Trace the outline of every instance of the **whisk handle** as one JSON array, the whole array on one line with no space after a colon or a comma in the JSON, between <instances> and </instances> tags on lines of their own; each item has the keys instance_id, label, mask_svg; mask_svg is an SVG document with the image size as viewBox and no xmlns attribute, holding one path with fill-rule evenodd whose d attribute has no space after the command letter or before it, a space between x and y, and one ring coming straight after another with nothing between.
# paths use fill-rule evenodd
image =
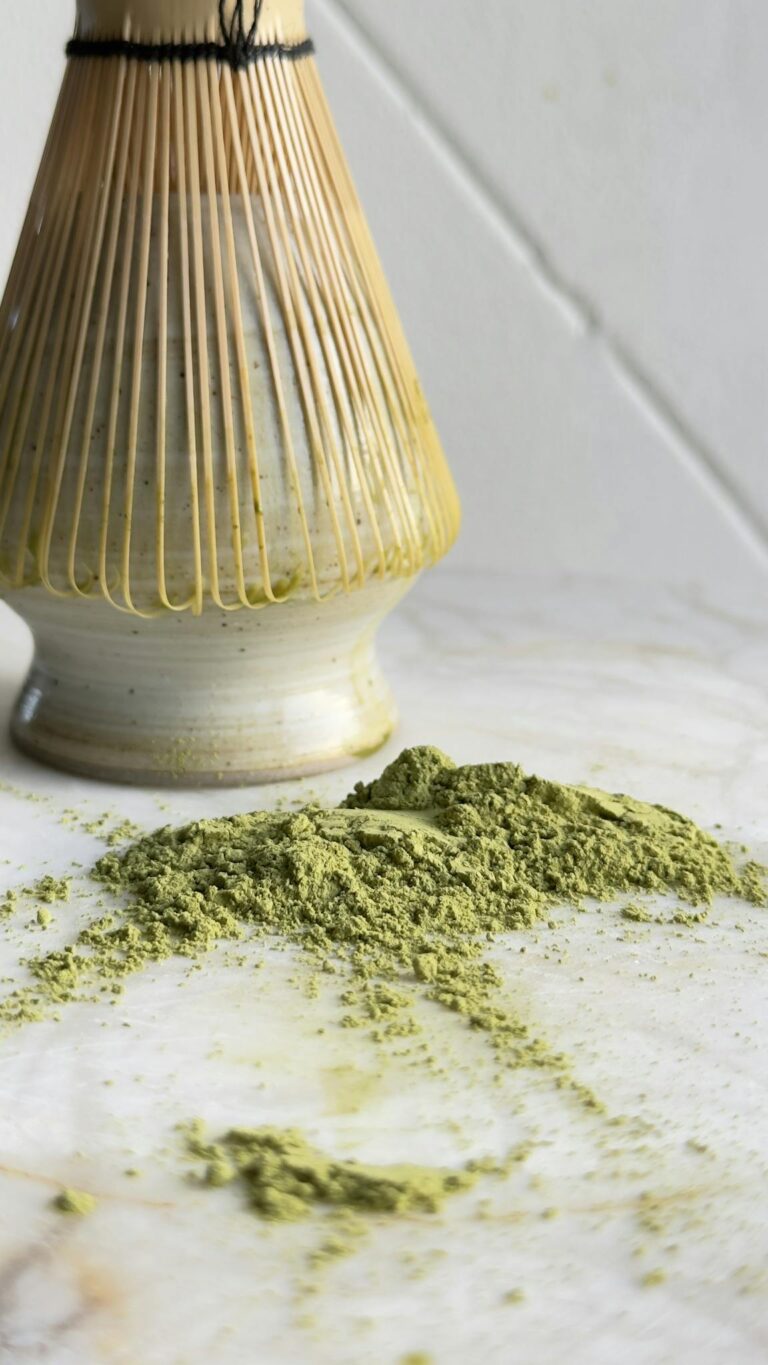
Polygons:
<instances>
[{"instance_id":1,"label":"whisk handle","mask_svg":"<svg viewBox=\"0 0 768 1365\"><path fill-rule=\"evenodd\" d=\"M286 42L299 41L306 37L303 0L224 0L220 6L219 0L77 0L77 38L123 38L129 34L132 39L145 42L201 41L226 38L241 27L247 37L256 19L258 27L253 36L260 41L280 40Z\"/></svg>"}]
</instances>

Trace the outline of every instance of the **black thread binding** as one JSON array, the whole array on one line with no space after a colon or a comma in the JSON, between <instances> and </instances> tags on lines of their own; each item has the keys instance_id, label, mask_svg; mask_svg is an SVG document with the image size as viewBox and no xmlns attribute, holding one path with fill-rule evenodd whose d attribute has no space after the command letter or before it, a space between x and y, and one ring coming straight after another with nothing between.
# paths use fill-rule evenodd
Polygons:
<instances>
[{"instance_id":1,"label":"black thread binding","mask_svg":"<svg viewBox=\"0 0 768 1365\"><path fill-rule=\"evenodd\" d=\"M253 21L246 30L244 16L244 0L237 0L229 26L225 17L225 0L218 0L221 41L151 43L118 38L73 38L66 46L67 57L121 57L146 62L163 62L178 61L182 63L205 61L225 63L238 70L270 57L296 61L312 55L315 49L311 38L292 44L273 42L257 43L256 36L263 0L255 0Z\"/></svg>"}]
</instances>

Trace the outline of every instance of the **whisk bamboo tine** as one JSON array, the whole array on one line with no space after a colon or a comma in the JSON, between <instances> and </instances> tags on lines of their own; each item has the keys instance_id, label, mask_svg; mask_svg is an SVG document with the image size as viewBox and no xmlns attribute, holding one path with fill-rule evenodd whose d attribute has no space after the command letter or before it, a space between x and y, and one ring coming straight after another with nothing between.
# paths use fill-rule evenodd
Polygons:
<instances>
[{"instance_id":1,"label":"whisk bamboo tine","mask_svg":"<svg viewBox=\"0 0 768 1365\"><path fill-rule=\"evenodd\" d=\"M115 593L115 579L109 568L109 541L118 428L123 375L122 371L129 307L133 253L132 249L124 251L119 280L119 290L116 296L117 309L114 320L114 349L105 444L103 450L104 465L102 478L101 519L99 529L98 574L102 593L112 605L118 605ZM132 245L137 217L139 177L140 172L139 151L143 128L140 104L136 96L140 78L137 70L134 79L135 85L131 102L128 149L128 191L122 208L125 239Z\"/></svg>"},{"instance_id":2,"label":"whisk bamboo tine","mask_svg":"<svg viewBox=\"0 0 768 1365\"><path fill-rule=\"evenodd\" d=\"M54 587L47 575L51 544L59 508L62 483L69 452L69 443L75 406L78 396L91 305L96 279L100 246L99 237L103 229L103 196L100 192L104 156L108 148L108 129L99 121L91 152L94 173L84 187L81 201L82 213L75 220L75 232L80 228L81 239L78 252L72 256L65 297L73 298L58 377L58 395L48 476L48 495L40 532L41 557L46 566L46 582L50 590ZM71 585L60 585L56 591L71 591ZM72 531L68 528L65 537L68 541Z\"/></svg>"},{"instance_id":3,"label":"whisk bamboo tine","mask_svg":"<svg viewBox=\"0 0 768 1365\"><path fill-rule=\"evenodd\" d=\"M39 216L43 191L53 168L57 163L65 133L69 109L75 96L74 88L77 83L77 73L69 72L62 84L22 228L18 248L13 260L0 308L0 360L7 342L16 340L16 329L8 330L9 315L15 307L19 307L18 291L21 286L35 286L38 277L29 268L35 245L35 224Z\"/></svg>"},{"instance_id":4,"label":"whisk bamboo tine","mask_svg":"<svg viewBox=\"0 0 768 1365\"><path fill-rule=\"evenodd\" d=\"M315 315L314 326L302 304L302 293L314 293L312 267L302 250L301 229L295 208L292 177L286 163L284 129L279 126L280 110L267 68L263 67L258 73L264 108L271 134L277 168L276 183L280 184L282 192L279 202L279 211L286 242L286 252L306 363L310 378L317 420L315 436L321 451L327 450L328 458L322 460L321 472L329 508L333 516L334 531L339 548L344 588L349 589L347 557L332 491L334 474L342 510L352 534L359 575L363 573L362 556L348 489L341 473L339 449L330 421L318 365L312 345L314 335L324 344L325 320ZM290 249L292 243L302 258L304 278L300 280L293 254ZM321 276L322 262L314 261L314 269ZM333 372L325 371L333 387Z\"/></svg>"},{"instance_id":5,"label":"whisk bamboo tine","mask_svg":"<svg viewBox=\"0 0 768 1365\"><path fill-rule=\"evenodd\" d=\"M377 333L383 347L411 443L421 441L420 457L417 464L426 481L426 494L433 506L437 489L448 489L449 523L443 522L441 539L435 547L436 556L445 552L456 532L458 521L458 506L450 477L423 400L410 353L364 217L357 214L347 218L338 240L343 244L348 233L356 245L359 266L365 282L365 307L376 321ZM299 79L307 95L308 125L314 132L317 164L325 167L333 185L335 202L340 206L356 199L355 188L313 64L308 64L299 71ZM421 412L414 402L414 393L419 395ZM427 468L423 470L424 454L428 454ZM342 216L339 206L338 223Z\"/></svg>"},{"instance_id":6,"label":"whisk bamboo tine","mask_svg":"<svg viewBox=\"0 0 768 1365\"><path fill-rule=\"evenodd\" d=\"M264 515L261 496L259 458L256 436L247 353L244 338L243 306L237 278L236 246L232 211L229 202L227 206L227 237L234 320L234 336L237 349L239 389L252 501L254 512L260 573L266 595L272 598ZM243 201L247 206L250 219L248 229L252 247L258 252L251 210L249 180L237 106L233 73L225 67L222 74L231 139L233 167L232 182L237 185Z\"/></svg>"},{"instance_id":7,"label":"whisk bamboo tine","mask_svg":"<svg viewBox=\"0 0 768 1365\"><path fill-rule=\"evenodd\" d=\"M305 125L308 137L314 140L314 160L321 183L328 217L331 223L335 247L342 260L373 362L387 399L389 419L404 438L408 448L413 440L413 428L407 417L402 421L398 403L401 398L399 364L392 364L395 352L386 353L387 334L383 322L381 306L376 295L377 282L371 275L363 252L355 242L351 228L345 221L341 208L345 200L340 184L346 181L347 203L354 192L346 165L341 157L338 174L334 175L330 153L334 144L324 149L318 136L318 127L324 127L330 137L332 129L322 92L315 84L312 95L319 101L313 109L311 98L307 105L308 115ZM404 514L407 528L414 531L410 506ZM421 481L422 471L417 460L415 478ZM369 240L363 236L363 247L368 248ZM412 540L407 548L414 548Z\"/></svg>"},{"instance_id":8,"label":"whisk bamboo tine","mask_svg":"<svg viewBox=\"0 0 768 1365\"><path fill-rule=\"evenodd\" d=\"M243 80L248 82L250 98L245 99L246 120L255 169L255 189L262 205L277 287L277 301L280 306L289 340L293 345L292 328L292 311L286 302L288 298L266 166L272 154L268 144L264 142L263 124L259 122L258 91L253 86L253 72L244 73ZM257 273L260 285L261 311L273 380L285 445L289 480L294 496L313 595L320 596L310 531L302 494L294 439L286 406L284 381L278 361L271 307L267 306L264 271L258 264ZM304 375L299 371L297 377L300 384Z\"/></svg>"},{"instance_id":9,"label":"whisk bamboo tine","mask_svg":"<svg viewBox=\"0 0 768 1365\"><path fill-rule=\"evenodd\" d=\"M230 377L230 360L225 293L224 270L218 200L227 194L226 184L217 184L217 155L219 163L218 170L221 175L223 137L217 93L214 89L211 100L201 99L200 106L203 128L203 152L208 196L213 304L219 372L218 379L223 434L230 535L234 569L234 586L239 604L246 604L238 483L234 448L233 407ZM201 86L207 76L209 91L216 80L215 71L200 68Z\"/></svg>"},{"instance_id":10,"label":"whisk bamboo tine","mask_svg":"<svg viewBox=\"0 0 768 1365\"><path fill-rule=\"evenodd\" d=\"M62 200L47 210L50 216L56 215L57 244L34 269L36 253L40 253L36 225L39 206L28 214L0 312L3 316L3 330L0 336L0 429L5 428L0 455L0 480L4 477L9 457L9 440L13 430L22 394L31 392L32 384L28 366L40 333L39 322L41 312L54 309L55 295L50 293L50 286L60 256L63 265L65 245L63 239L68 233L77 208L72 198ZM76 85L83 86L83 99L96 91L93 73L72 72L64 83L65 91ZM51 178L61 169L61 160L51 161ZM49 144L63 141L63 130L53 130L59 133L58 139L49 138ZM14 315L18 323L24 318L26 326L13 324ZM59 107L67 109L67 101L61 100Z\"/></svg>"},{"instance_id":11,"label":"whisk bamboo tine","mask_svg":"<svg viewBox=\"0 0 768 1365\"><path fill-rule=\"evenodd\" d=\"M40 471L46 454L45 440L54 403L61 392L61 357L66 354L67 320L66 311L59 306L61 298L69 299L76 275L77 253L71 250L78 226L78 202L72 198L62 219L57 222L57 242L55 250L42 263L43 287L30 309L24 330L29 347L26 366L20 366L16 373L16 384L9 390L7 407L13 415L12 423L19 414L17 404L20 393L24 393L24 404L13 442L5 445L4 457L9 459L2 472L3 502L0 524L6 533L8 515L19 475L23 476L25 453L33 456L27 463L29 478L27 503L36 496ZM76 149L69 149L60 162L58 172L64 179L87 160L88 142L84 140ZM28 542L19 538L15 546L17 569L24 561L28 551ZM38 509L41 525L45 524L48 489L44 489ZM28 427L34 412L38 417L33 440ZM45 376L46 348L50 342L47 382ZM91 81L86 96L95 97L95 82ZM55 329L50 331L58 303L59 316Z\"/></svg>"},{"instance_id":12,"label":"whisk bamboo tine","mask_svg":"<svg viewBox=\"0 0 768 1365\"><path fill-rule=\"evenodd\" d=\"M129 613L258 607L299 595L322 601L387 578L410 577L445 552L459 527L456 496L321 87L296 0L224 3L221 28L217 0L131 0L131 19L119 20L120 0L106 0L100 28L92 20L103 0L91 0L87 20L82 15L0 313L0 583L41 583L50 593L101 598Z\"/></svg>"},{"instance_id":13,"label":"whisk bamboo tine","mask_svg":"<svg viewBox=\"0 0 768 1365\"><path fill-rule=\"evenodd\" d=\"M349 590L348 566L330 482L328 459L321 435L318 400L320 396L315 385L297 274L279 181L270 104L265 98L261 75L255 67L248 72L252 87L256 122L262 143L271 150L265 161L266 182L262 182L262 195L266 208L269 203L268 219L273 258L292 359L301 396L312 459L312 472L322 486L326 509L331 517L333 538L343 589ZM307 518L305 502L300 493L302 520Z\"/></svg>"},{"instance_id":14,"label":"whisk bamboo tine","mask_svg":"<svg viewBox=\"0 0 768 1365\"><path fill-rule=\"evenodd\" d=\"M89 389L74 502L68 564L68 580L74 591L87 596L78 586L76 565L77 547L93 429L106 327L104 299L111 289L112 271L108 269L104 271ZM114 104L110 119L106 163L103 174L98 226L91 270L93 288L96 282L100 253L110 213L112 210L113 223L107 250L107 260L114 266L119 220L119 213L111 198L114 174L117 163L120 120L127 72L125 63L121 63L115 86ZM85 317L80 341L80 361L81 365L85 346L85 332L90 318Z\"/></svg>"},{"instance_id":15,"label":"whisk bamboo tine","mask_svg":"<svg viewBox=\"0 0 768 1365\"><path fill-rule=\"evenodd\" d=\"M157 259L158 299L157 403L155 460L156 476L156 499L155 550L157 562L158 592L161 605L167 608L171 606L168 595L165 559L165 525L167 489L166 470L167 415L166 392L168 377L168 265L170 234L170 180L172 80L162 82L161 97L159 146L156 175L156 192L159 202L159 235Z\"/></svg>"},{"instance_id":16,"label":"whisk bamboo tine","mask_svg":"<svg viewBox=\"0 0 768 1365\"><path fill-rule=\"evenodd\" d=\"M289 199L292 229L300 256L317 336L320 341L332 390L337 421L358 480L367 516L374 535L380 567L383 563L383 546L368 485L366 470L359 458L351 417L356 408L357 390L347 351L348 337L344 329L344 300L339 307L339 296L330 262L320 243L305 180L306 168L296 160L291 130L284 140L288 163L285 175L287 187L294 187ZM355 545L358 573L364 578L364 566L359 537L355 529ZM315 277L316 269L321 278L325 302L325 310ZM344 507L351 520L354 514L348 494ZM337 454L337 474L343 485L344 479L338 468Z\"/></svg>"},{"instance_id":17,"label":"whisk bamboo tine","mask_svg":"<svg viewBox=\"0 0 768 1365\"><path fill-rule=\"evenodd\" d=\"M256 292L263 329L265 349L268 361L278 420L286 456L288 480L295 493L299 514L301 507L297 465L283 382L276 354L276 342L261 253L257 237L251 193L243 197L246 227L250 247ZM253 189L258 189L260 167L257 152L257 137L247 97L243 102L245 148L251 160ZM317 587L306 519L302 519L304 545L313 587ZM260 488L258 498L258 516L260 535L264 535L262 562L268 564L264 517ZM268 566L265 573L264 590L268 600L276 601ZM239 73L236 86L242 90L247 82L246 73Z\"/></svg>"},{"instance_id":18,"label":"whisk bamboo tine","mask_svg":"<svg viewBox=\"0 0 768 1365\"><path fill-rule=\"evenodd\" d=\"M198 74L192 65L186 65L183 74L187 113L188 164L193 243L192 264L195 335L198 368L198 384L197 397L199 401L204 482L208 558L209 590L215 605L223 606L219 585L218 553L216 529L216 506L213 461L213 447L207 327L207 307L203 244L203 192L199 149L197 93Z\"/></svg>"},{"instance_id":19,"label":"whisk bamboo tine","mask_svg":"<svg viewBox=\"0 0 768 1365\"><path fill-rule=\"evenodd\" d=\"M190 281L190 252L188 210L187 161L183 91L182 64L177 60L172 66L174 97L174 141L179 213L178 234L178 282L181 300L181 323L183 343L182 364L183 403L186 419L185 434L188 448L187 466L189 479L192 552L191 576L194 587L191 602L195 614L199 615L203 610L204 591L202 536L200 519L201 513L198 473L197 432L192 331L192 307ZM180 470L180 483L183 487L183 475Z\"/></svg>"},{"instance_id":20,"label":"whisk bamboo tine","mask_svg":"<svg viewBox=\"0 0 768 1365\"><path fill-rule=\"evenodd\" d=\"M124 601L129 610L134 610L131 581L131 549L134 520L134 505L136 470L143 377L142 365L147 307L153 207L153 187L155 175L159 97L159 73L155 66L146 70L144 97L146 116L143 165L140 172L141 200L140 234L138 240L139 256L135 292L134 339L131 367L130 400L126 455L121 572Z\"/></svg>"},{"instance_id":21,"label":"whisk bamboo tine","mask_svg":"<svg viewBox=\"0 0 768 1365\"><path fill-rule=\"evenodd\" d=\"M380 399L374 388L373 377L362 353L361 339L351 322L350 299L357 309L359 318L364 319L364 304L356 285L356 273L348 256L343 255L343 238L331 230L331 209L315 170L315 166L301 133L301 122L293 120L293 135L296 139L294 166L298 187L307 189L309 208L314 211L317 231L315 250L326 266L330 283L327 295L334 305L343 340L339 350L346 367L345 378L351 392L359 395L358 416L365 428L371 454L371 464L379 471L379 490L386 488L386 480L381 471L380 451L384 453L384 463L391 465L392 450ZM399 508L407 533L415 533L415 525L404 489L400 489ZM293 81L281 73L285 90L285 106L290 115L294 107L291 98ZM399 549L401 544L396 527L393 523L392 531Z\"/></svg>"}]
</instances>

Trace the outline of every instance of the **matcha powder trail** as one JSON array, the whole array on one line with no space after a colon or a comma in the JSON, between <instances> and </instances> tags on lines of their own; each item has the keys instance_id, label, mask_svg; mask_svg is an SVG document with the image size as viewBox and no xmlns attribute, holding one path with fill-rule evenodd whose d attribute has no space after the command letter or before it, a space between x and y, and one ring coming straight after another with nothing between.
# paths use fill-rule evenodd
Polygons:
<instances>
[{"instance_id":1,"label":"matcha powder trail","mask_svg":"<svg viewBox=\"0 0 768 1365\"><path fill-rule=\"evenodd\" d=\"M488 937L532 926L559 904L577 905L588 898L606 901L622 893L671 893L693 906L706 907L716 894L765 903L764 871L751 863L739 871L729 851L690 821L659 806L539 779L508 763L459 767L438 750L427 747L407 750L372 784L358 787L340 809L309 808L298 814L260 812L163 829L99 860L92 875L128 903L94 921L71 946L28 961L32 981L0 1002L0 1023L13 1024L44 1016L67 1001L119 987L123 977L176 954L198 958L218 942L250 936L279 937L301 948L319 968L345 974L339 1022L369 1025L376 1036L404 1034L417 1028L409 1010L417 992L462 1017L487 1036L499 1058L509 1065L544 1066L564 1073L565 1064L500 1002L500 978L483 956Z\"/></svg>"}]
</instances>

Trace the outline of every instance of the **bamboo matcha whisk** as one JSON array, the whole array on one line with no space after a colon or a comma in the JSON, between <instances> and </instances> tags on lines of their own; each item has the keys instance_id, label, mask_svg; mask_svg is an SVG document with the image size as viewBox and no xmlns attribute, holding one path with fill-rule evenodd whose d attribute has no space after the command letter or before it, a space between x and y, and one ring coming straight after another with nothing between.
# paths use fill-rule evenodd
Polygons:
<instances>
[{"instance_id":1,"label":"bamboo matcha whisk","mask_svg":"<svg viewBox=\"0 0 768 1365\"><path fill-rule=\"evenodd\" d=\"M189 748L186 776L211 781L213 755L228 750L223 775L244 777L338 761L372 731L365 721L308 742L285 723L285 660L274 641L303 638L300 669L309 679L335 646L307 634L343 629L360 643L416 574L447 551L459 526L455 491L324 98L298 0L123 0L81 0L64 82L0 313L0 578L7 596L36 631L39 658L16 717L20 742L55 762L114 775L153 777L171 773L168 744ZM275 745L273 717L238 714L237 727L215 718L223 682L196 675L193 654L208 657L212 633L235 608L267 608L236 619L251 672L233 680L233 690L259 688L282 698L282 747ZM158 720L158 695L125 705L116 733L116 684L103 682L112 656L131 674L152 675L154 653L175 657L182 617L189 713ZM74 691L87 673L98 716L75 705ZM56 686L68 679L67 715L52 694ZM84 638L101 643L85 662Z\"/></svg>"}]
</instances>

